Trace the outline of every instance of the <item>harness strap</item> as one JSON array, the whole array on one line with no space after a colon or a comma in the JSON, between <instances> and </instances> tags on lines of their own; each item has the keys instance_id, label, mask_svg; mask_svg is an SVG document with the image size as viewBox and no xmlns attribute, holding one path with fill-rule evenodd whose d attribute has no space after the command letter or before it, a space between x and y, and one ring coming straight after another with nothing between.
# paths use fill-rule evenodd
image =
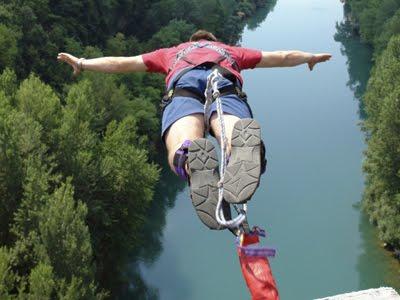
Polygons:
<instances>
[{"instance_id":1,"label":"harness strap","mask_svg":"<svg viewBox=\"0 0 400 300\"><path fill-rule=\"evenodd\" d=\"M237 237L236 242L237 247L240 252L247 256L266 257L274 257L276 253L276 249L260 246L258 245L259 241L259 237L266 237L266 231L256 226L248 233L244 233Z\"/></svg>"},{"instance_id":2,"label":"harness strap","mask_svg":"<svg viewBox=\"0 0 400 300\"><path fill-rule=\"evenodd\" d=\"M194 98L202 103L204 103L205 99L203 94L191 89L187 88L175 88L173 91L172 98L180 96L183 97L187 97Z\"/></svg>"},{"instance_id":3,"label":"harness strap","mask_svg":"<svg viewBox=\"0 0 400 300\"><path fill-rule=\"evenodd\" d=\"M164 96L160 105L162 112L168 104L173 100L173 98L181 96L182 97L188 97L193 98L197 100L203 104L205 103L205 98L204 94L199 92L196 90L188 88L175 88L169 90ZM241 99L248 105L246 100L247 96L238 86L234 85L231 85L220 88L220 96L224 96L233 94L238 96Z\"/></svg>"},{"instance_id":4,"label":"harness strap","mask_svg":"<svg viewBox=\"0 0 400 300\"><path fill-rule=\"evenodd\" d=\"M199 101L204 104L205 100L205 97L203 93L200 93L194 90L186 88L175 88L173 91L172 98L175 97L179 96L195 98ZM240 89L234 86L230 85L231 86L227 86L220 88L220 96L223 96L233 94L237 95L241 98L247 97L246 96L246 94L240 90Z\"/></svg>"},{"instance_id":5,"label":"harness strap","mask_svg":"<svg viewBox=\"0 0 400 300\"><path fill-rule=\"evenodd\" d=\"M191 52L196 49L202 48L206 48L214 51L221 55L221 57L218 61L213 63L218 63L224 60L227 60L232 66L233 67L238 70L239 68L236 61L235 61L226 49L223 48L213 44L207 42L205 43L195 42L183 49L177 53L174 61L169 69L170 71L175 68L175 67L180 60L183 60L192 65L197 65L191 61L192 60L187 59L187 55Z\"/></svg>"},{"instance_id":6,"label":"harness strap","mask_svg":"<svg viewBox=\"0 0 400 300\"><path fill-rule=\"evenodd\" d=\"M191 140L186 140L181 146L175 153L173 160L173 164L175 168L176 173L184 180L187 180L188 178L186 171L186 164L188 152L188 149L191 144Z\"/></svg>"}]
</instances>

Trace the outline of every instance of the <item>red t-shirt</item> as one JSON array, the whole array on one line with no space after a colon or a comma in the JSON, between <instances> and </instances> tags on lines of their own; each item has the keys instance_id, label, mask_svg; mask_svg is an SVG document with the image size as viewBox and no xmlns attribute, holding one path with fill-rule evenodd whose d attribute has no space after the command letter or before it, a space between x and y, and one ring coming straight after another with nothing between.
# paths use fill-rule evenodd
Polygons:
<instances>
[{"instance_id":1,"label":"red t-shirt","mask_svg":"<svg viewBox=\"0 0 400 300\"><path fill-rule=\"evenodd\" d=\"M166 74L166 84L168 85L171 78L181 70L187 67L195 65L199 65L206 62L213 62L221 55L215 50L203 47L194 49L187 54L184 59L179 60L179 62L174 64L178 52L189 47L194 42L186 42L170 48L164 48L148 53L142 55L143 60L147 68L147 72L154 72ZM243 80L240 74L240 70L254 68L261 60L262 55L261 51L245 48L227 45L220 42L198 41L214 45L225 50L236 63L238 70L233 67L226 59L222 61L218 64L230 71L243 83ZM186 58L191 60L192 64L186 62Z\"/></svg>"}]
</instances>

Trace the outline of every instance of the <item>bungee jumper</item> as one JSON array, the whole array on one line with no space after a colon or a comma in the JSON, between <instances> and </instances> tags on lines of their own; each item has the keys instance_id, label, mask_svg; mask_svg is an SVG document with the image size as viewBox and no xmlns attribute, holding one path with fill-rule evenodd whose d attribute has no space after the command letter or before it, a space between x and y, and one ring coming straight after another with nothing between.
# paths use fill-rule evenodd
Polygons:
<instances>
[{"instance_id":1,"label":"bungee jumper","mask_svg":"<svg viewBox=\"0 0 400 300\"><path fill-rule=\"evenodd\" d=\"M316 54L299 51L277 51L269 52L228 45L218 41L212 33L200 29L192 35L189 41L178 45L131 57L104 57L91 59L79 58L67 53L58 53L58 60L68 63L77 75L84 70L112 73L139 72L155 72L165 74L166 92L161 102L162 116L161 135L168 152L168 162L172 171L183 179L188 181L193 206L199 218L208 228L215 230L230 229L237 237L237 245L242 272L254 300L259 299L279 299L278 292L266 257L275 254L272 249L258 247L259 236L265 236L265 232L257 227L250 230L246 220L247 203L255 192L259 184L261 175L266 169L265 151L259 124L255 121L245 93L242 91L243 79L240 73L244 69L279 67L291 67L306 63L311 71L316 64L329 60L331 55L326 53ZM208 131L221 145L221 163L212 142L204 137ZM239 215L233 217L231 211L231 205Z\"/></svg>"}]
</instances>

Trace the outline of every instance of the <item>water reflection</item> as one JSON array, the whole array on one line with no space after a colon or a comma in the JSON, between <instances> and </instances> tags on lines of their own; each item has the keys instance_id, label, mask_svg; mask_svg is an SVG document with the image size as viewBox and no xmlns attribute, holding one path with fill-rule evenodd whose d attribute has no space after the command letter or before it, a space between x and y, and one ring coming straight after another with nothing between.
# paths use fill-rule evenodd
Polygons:
<instances>
[{"instance_id":1,"label":"water reflection","mask_svg":"<svg viewBox=\"0 0 400 300\"><path fill-rule=\"evenodd\" d=\"M251 30L255 30L266 18L270 12L272 12L277 2L277 0L269 0L265 6L258 9L254 16L247 22L247 28Z\"/></svg>"},{"instance_id":2,"label":"water reflection","mask_svg":"<svg viewBox=\"0 0 400 300\"><path fill-rule=\"evenodd\" d=\"M345 3L344 8L344 18L342 22L336 24L337 31L334 37L336 41L342 43L341 53L348 58L347 62L349 77L347 84L354 93L355 98L359 101L359 113L360 119L365 119L365 111L363 105L362 96L365 92L372 64L372 48L366 44L362 43L358 35L357 30L353 25L353 20L349 6Z\"/></svg>"},{"instance_id":3,"label":"water reflection","mask_svg":"<svg viewBox=\"0 0 400 300\"><path fill-rule=\"evenodd\" d=\"M158 292L156 288L148 286L140 276L139 263L142 262L149 264L157 260L163 249L162 244L163 229L165 228L167 211L174 207L176 195L185 188L186 183L182 181L169 170L166 159L166 154L163 150L160 154L160 163L162 170L160 180L156 189L153 201L148 211L148 217L145 223L143 231L143 243L141 248L129 257L130 262L124 271L125 284L119 287L118 298L125 299L158 299Z\"/></svg>"},{"instance_id":4,"label":"water reflection","mask_svg":"<svg viewBox=\"0 0 400 300\"><path fill-rule=\"evenodd\" d=\"M278 0L260 0L256 5L256 10L254 14L248 19L244 19L243 17L244 12L240 11L235 15L227 19L225 28L225 32L221 33L223 41L229 44L237 44L241 39L243 31L246 26L251 30L253 30L259 26L266 18L268 14L272 11L276 4Z\"/></svg>"},{"instance_id":5,"label":"water reflection","mask_svg":"<svg viewBox=\"0 0 400 300\"><path fill-rule=\"evenodd\" d=\"M382 249L382 243L378 238L378 232L369 222L365 215L361 215L359 226L359 230L362 242L361 248L363 251L358 260L357 268L360 278L359 289L377 288L383 286L389 286L394 288L398 291L400 291L400 271L399 273L400 264L392 258L390 253Z\"/></svg>"}]
</instances>

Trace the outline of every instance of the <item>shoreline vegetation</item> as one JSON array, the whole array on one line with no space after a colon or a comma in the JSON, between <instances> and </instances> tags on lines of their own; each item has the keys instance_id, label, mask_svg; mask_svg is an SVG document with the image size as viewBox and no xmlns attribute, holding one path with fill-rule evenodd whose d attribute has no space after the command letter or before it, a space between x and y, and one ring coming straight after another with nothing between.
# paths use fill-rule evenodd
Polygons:
<instances>
[{"instance_id":1,"label":"shoreline vegetation","mask_svg":"<svg viewBox=\"0 0 400 300\"><path fill-rule=\"evenodd\" d=\"M365 189L362 202L362 206L369 218L370 222L377 227L379 237L386 249L392 252L394 257L400 260L400 2L395 0L346 0L344 4L345 14L345 22L351 26L353 33L359 35L362 41L373 48L373 67L367 85L359 94L364 112L362 127L366 135L367 148L365 152L365 158L363 169L366 176Z\"/></svg>"},{"instance_id":2,"label":"shoreline vegetation","mask_svg":"<svg viewBox=\"0 0 400 300\"><path fill-rule=\"evenodd\" d=\"M130 274L125 268L133 253L141 253L146 245L145 228L154 214L152 209L155 187L162 171L159 164L159 103L163 90L163 77L152 74L107 75L86 72L78 78L72 78L70 67L56 62L57 52L69 52L79 57L118 56L130 56L186 41L195 30L201 28L214 32L221 40L233 44L237 43L247 22L254 28L263 21L277 0L226 0L92 1L25 1L7 0L0 5L0 299L114 299L123 285L125 296L148 300L150 293L138 274ZM162 229L161 223L154 231L155 245Z\"/></svg>"}]
</instances>

